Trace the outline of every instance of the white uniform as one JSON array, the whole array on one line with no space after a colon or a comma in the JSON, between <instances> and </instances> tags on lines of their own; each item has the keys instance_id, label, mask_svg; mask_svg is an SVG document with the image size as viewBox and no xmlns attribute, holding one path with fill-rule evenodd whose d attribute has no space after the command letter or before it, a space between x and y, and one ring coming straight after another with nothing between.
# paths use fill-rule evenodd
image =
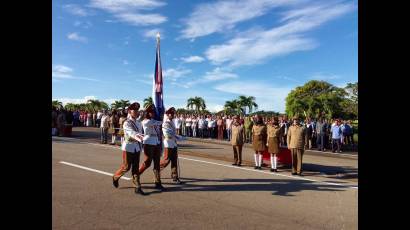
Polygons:
<instances>
[{"instance_id":1,"label":"white uniform","mask_svg":"<svg viewBox=\"0 0 410 230\"><path fill-rule=\"evenodd\" d=\"M177 141L176 128L174 122L173 122L168 119L166 119L162 125L162 130L164 137L164 141L163 141L165 149L166 148L173 148L177 147L177 144L176 139Z\"/></svg>"},{"instance_id":2,"label":"white uniform","mask_svg":"<svg viewBox=\"0 0 410 230\"><path fill-rule=\"evenodd\" d=\"M125 120L123 124L124 136L124 140L121 147L122 150L128 152L132 152L132 153L141 151L142 146L141 145L142 141L143 143L142 127L141 123L137 120L131 119L133 118L129 116L126 121Z\"/></svg>"},{"instance_id":3,"label":"white uniform","mask_svg":"<svg viewBox=\"0 0 410 230\"><path fill-rule=\"evenodd\" d=\"M153 119L145 119L142 121L142 125L144 132L143 144L156 145L160 144L160 141L158 137L160 131L158 128L162 123L162 121L157 121Z\"/></svg>"}]
</instances>

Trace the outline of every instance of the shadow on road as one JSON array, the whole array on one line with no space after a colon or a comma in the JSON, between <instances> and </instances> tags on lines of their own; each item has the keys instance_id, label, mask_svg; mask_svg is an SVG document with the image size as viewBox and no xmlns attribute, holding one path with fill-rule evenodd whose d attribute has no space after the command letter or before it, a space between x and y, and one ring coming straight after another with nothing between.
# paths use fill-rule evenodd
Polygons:
<instances>
[{"instance_id":1,"label":"shadow on road","mask_svg":"<svg viewBox=\"0 0 410 230\"><path fill-rule=\"evenodd\" d=\"M220 179L222 180L214 179L180 178L185 183L181 185L177 185L170 183L163 182L164 187L166 187L166 192L208 192L256 192L261 191L272 192L272 195L287 196L296 196L293 193L310 190L311 191L345 191L350 188L340 187L342 186L322 184L309 181L301 180L277 179ZM144 190L153 188L150 183L143 183L142 187ZM195 184L198 182L210 182L214 184ZM160 193L160 191L151 191L153 192L148 192L149 194ZM120 189L135 188L133 187L124 187Z\"/></svg>"}]
</instances>

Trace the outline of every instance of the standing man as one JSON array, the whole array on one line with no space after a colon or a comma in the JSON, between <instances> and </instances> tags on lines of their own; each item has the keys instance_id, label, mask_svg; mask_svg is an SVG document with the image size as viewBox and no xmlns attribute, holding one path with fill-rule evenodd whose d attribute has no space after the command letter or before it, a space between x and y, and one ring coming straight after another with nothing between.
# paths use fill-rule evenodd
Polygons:
<instances>
[{"instance_id":1,"label":"standing man","mask_svg":"<svg viewBox=\"0 0 410 230\"><path fill-rule=\"evenodd\" d=\"M102 114L100 127L101 133L101 143L103 144L107 144L108 133L109 125L109 121L110 117L108 115L107 110L104 109Z\"/></svg>"},{"instance_id":2,"label":"standing man","mask_svg":"<svg viewBox=\"0 0 410 230\"><path fill-rule=\"evenodd\" d=\"M160 164L160 169L162 170L167 167L171 161L171 177L175 183L180 184L182 183L179 178L178 171L178 164L177 141L178 137L176 133L176 128L172 120L176 111L174 107L170 107L165 113L165 117L164 122L162 125L162 130L164 138L164 157Z\"/></svg>"},{"instance_id":3,"label":"standing man","mask_svg":"<svg viewBox=\"0 0 410 230\"><path fill-rule=\"evenodd\" d=\"M139 170L138 169L139 165L140 153L142 149L143 136L142 132L142 128L141 124L137 119L139 115L139 103L136 102L131 104L128 108L128 115L127 119L123 122L124 136L124 140L121 147L122 153L122 163L120 168L115 173L113 177L113 184L116 189L119 185L118 181L122 176L131 169L132 177L132 183L136 186L135 193L143 195L147 195L143 191L141 187Z\"/></svg>"},{"instance_id":4,"label":"standing man","mask_svg":"<svg viewBox=\"0 0 410 230\"><path fill-rule=\"evenodd\" d=\"M252 142L252 134L253 122L251 118L252 117L246 116L244 120L244 124L246 139L245 141L248 143Z\"/></svg>"},{"instance_id":5,"label":"standing man","mask_svg":"<svg viewBox=\"0 0 410 230\"><path fill-rule=\"evenodd\" d=\"M231 139L231 130L233 119L232 121L230 114L226 119L226 126L227 138L229 142ZM239 118L238 121L239 123Z\"/></svg>"},{"instance_id":6,"label":"standing man","mask_svg":"<svg viewBox=\"0 0 410 230\"><path fill-rule=\"evenodd\" d=\"M181 135L181 121L179 117L177 116L179 115L175 116L174 121L173 119L174 123L175 127L176 127L176 131L177 135Z\"/></svg>"},{"instance_id":7,"label":"standing man","mask_svg":"<svg viewBox=\"0 0 410 230\"><path fill-rule=\"evenodd\" d=\"M252 135L253 135L252 139L253 147L255 152L254 156L255 160L255 169L257 169L261 170L262 161L263 153L264 152L266 147L267 133L267 128L265 124L263 122L261 115L257 115L256 117L256 121L252 128Z\"/></svg>"},{"instance_id":8,"label":"standing man","mask_svg":"<svg viewBox=\"0 0 410 230\"><path fill-rule=\"evenodd\" d=\"M323 151L325 150L325 146L324 144L325 140L326 126L327 126L325 122L324 121L323 117L319 117L318 121L316 123L316 128L315 126L316 132L316 139L317 147L319 151Z\"/></svg>"},{"instance_id":9,"label":"standing man","mask_svg":"<svg viewBox=\"0 0 410 230\"><path fill-rule=\"evenodd\" d=\"M242 149L246 136L245 138L245 134L244 127L240 124L239 119L239 118L236 114L233 118L233 121L231 127L232 134L231 143L233 147L234 155L234 163L231 165L241 166L242 158Z\"/></svg>"},{"instance_id":10,"label":"standing man","mask_svg":"<svg viewBox=\"0 0 410 230\"><path fill-rule=\"evenodd\" d=\"M98 110L96 120L96 127L98 127L99 129L101 122L101 118L103 114L102 114L101 110Z\"/></svg>"},{"instance_id":11,"label":"standing man","mask_svg":"<svg viewBox=\"0 0 410 230\"><path fill-rule=\"evenodd\" d=\"M336 123L331 127L332 143L332 151L334 154L335 150L335 145L337 145L337 152L341 153L341 140L342 130L340 126L340 121L338 120L336 120Z\"/></svg>"},{"instance_id":12,"label":"standing man","mask_svg":"<svg viewBox=\"0 0 410 230\"><path fill-rule=\"evenodd\" d=\"M147 107L145 113L145 117L142 123L144 134L143 142L144 146L143 148L144 152L144 160L142 164L139 169L140 176L146 169L150 167L152 160L154 163L154 170L153 168L155 178L154 180L155 184L155 188L162 191L166 189L161 185L160 172L160 154L161 156L160 143L161 143L159 139L160 132L159 127L163 122L154 120L155 112L155 108L153 104L152 104Z\"/></svg>"},{"instance_id":13,"label":"standing man","mask_svg":"<svg viewBox=\"0 0 410 230\"><path fill-rule=\"evenodd\" d=\"M313 128L312 123L310 118L308 117L306 120L305 126L306 130L305 143L305 149L310 149L312 148L312 144Z\"/></svg>"},{"instance_id":14,"label":"standing man","mask_svg":"<svg viewBox=\"0 0 410 230\"><path fill-rule=\"evenodd\" d=\"M292 157L292 175L297 175L302 176L302 162L305 144L306 129L301 125L300 124L299 117L294 115L293 119L293 123L289 128L287 135L287 141L288 147L291 151Z\"/></svg>"},{"instance_id":15,"label":"standing man","mask_svg":"<svg viewBox=\"0 0 410 230\"><path fill-rule=\"evenodd\" d=\"M206 130L205 119L204 120L203 115L200 115L198 122L199 137L204 138L204 131Z\"/></svg>"}]
</instances>

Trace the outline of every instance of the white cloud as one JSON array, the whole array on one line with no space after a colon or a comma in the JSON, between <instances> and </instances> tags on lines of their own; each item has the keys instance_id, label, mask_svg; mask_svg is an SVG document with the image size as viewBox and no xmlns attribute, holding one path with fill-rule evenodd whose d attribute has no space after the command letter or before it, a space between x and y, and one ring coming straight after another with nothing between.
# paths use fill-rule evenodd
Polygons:
<instances>
[{"instance_id":1,"label":"white cloud","mask_svg":"<svg viewBox=\"0 0 410 230\"><path fill-rule=\"evenodd\" d=\"M92 14L83 8L77 5L73 4L68 4L63 6L63 9L70 13L74 15L81 16L88 16Z\"/></svg>"},{"instance_id":2,"label":"white cloud","mask_svg":"<svg viewBox=\"0 0 410 230\"><path fill-rule=\"evenodd\" d=\"M74 32L75 33L71 33L67 35L67 38L71 40L82 42L86 43L88 40L87 38L79 35L78 33Z\"/></svg>"},{"instance_id":3,"label":"white cloud","mask_svg":"<svg viewBox=\"0 0 410 230\"><path fill-rule=\"evenodd\" d=\"M80 21L75 21L74 24L75 27L80 27L86 29L87 29L93 26L93 24L89 21L84 22Z\"/></svg>"},{"instance_id":4,"label":"white cloud","mask_svg":"<svg viewBox=\"0 0 410 230\"><path fill-rule=\"evenodd\" d=\"M161 1L155 0L138 0L140 1L132 0L115 0L117 1L109 0L91 0L90 6L96 8L110 12L115 17L121 21L137 26L153 25L160 24L168 20L167 18L159 14L146 14L140 12L146 10L150 10L166 5L166 3Z\"/></svg>"},{"instance_id":5,"label":"white cloud","mask_svg":"<svg viewBox=\"0 0 410 230\"><path fill-rule=\"evenodd\" d=\"M227 30L232 29L235 25L237 23L255 18L264 15L272 8L281 6L290 5L299 2L304 2L304 0L300 1L296 0L246 0L238 1L231 0L227 1L219 1L212 3L199 4L185 21L184 19L186 27L181 31L181 38L195 39L197 37L205 36L217 32L223 32Z\"/></svg>"},{"instance_id":6,"label":"white cloud","mask_svg":"<svg viewBox=\"0 0 410 230\"><path fill-rule=\"evenodd\" d=\"M105 99L99 99L95 96L86 96L83 98L70 98L66 97L60 98L54 98L51 100L57 100L62 102L63 106L64 106L68 103L72 103L76 104L87 103L88 100L98 100L106 102L109 106L110 105L115 101L120 99L111 99L113 98Z\"/></svg>"},{"instance_id":7,"label":"white cloud","mask_svg":"<svg viewBox=\"0 0 410 230\"><path fill-rule=\"evenodd\" d=\"M192 56L188 57L185 57L181 58L182 61L186 63L199 63L204 61L205 59L203 57L197 56Z\"/></svg>"},{"instance_id":8,"label":"white cloud","mask_svg":"<svg viewBox=\"0 0 410 230\"><path fill-rule=\"evenodd\" d=\"M239 34L225 44L217 45L213 45L206 50L205 55L214 64L219 64L228 62L230 66L251 65L261 63L271 57L288 54L293 52L313 49L318 46L317 42L309 38L305 37L305 33L314 29L326 22L350 11L355 7L351 4L335 4L331 5L324 5L313 7L302 8L297 11L293 10L284 14L282 20L287 22L283 25L266 30L258 29L252 29Z\"/></svg>"},{"instance_id":9,"label":"white cloud","mask_svg":"<svg viewBox=\"0 0 410 230\"><path fill-rule=\"evenodd\" d=\"M223 69L219 67L216 68L210 72L206 72L206 74L197 80L191 81L181 85L183 86L181 87L188 88L189 88L200 83L208 83L210 82L223 80L230 79L234 79L238 78L238 75L230 72L226 69Z\"/></svg>"},{"instance_id":10,"label":"white cloud","mask_svg":"<svg viewBox=\"0 0 410 230\"><path fill-rule=\"evenodd\" d=\"M165 38L163 34L163 31L160 29L156 28L154 29L146 30L143 32L143 36L146 38L153 39L155 39L158 32L159 32L161 36L161 40L164 40Z\"/></svg>"},{"instance_id":11,"label":"white cloud","mask_svg":"<svg viewBox=\"0 0 410 230\"><path fill-rule=\"evenodd\" d=\"M258 105L258 110L271 110L279 112L285 112L285 99L289 93L293 88L289 87L275 86L266 82L258 82L250 81L246 82L240 81L234 81L217 85L213 88L219 91L239 95L254 96Z\"/></svg>"},{"instance_id":12,"label":"white cloud","mask_svg":"<svg viewBox=\"0 0 410 230\"><path fill-rule=\"evenodd\" d=\"M313 80L321 80L325 81L339 79L342 77L338 75L330 74L317 73L312 76L308 78L310 79Z\"/></svg>"},{"instance_id":13,"label":"white cloud","mask_svg":"<svg viewBox=\"0 0 410 230\"><path fill-rule=\"evenodd\" d=\"M130 63L126 60L123 60L123 65L128 65Z\"/></svg>"},{"instance_id":14,"label":"white cloud","mask_svg":"<svg viewBox=\"0 0 410 230\"><path fill-rule=\"evenodd\" d=\"M73 79L86 80L91 81L102 82L101 80L90 78L80 77L72 76L71 74L73 71L73 69L69 67L62 65L55 65L52 69L52 80L57 82L63 79Z\"/></svg>"},{"instance_id":15,"label":"white cloud","mask_svg":"<svg viewBox=\"0 0 410 230\"><path fill-rule=\"evenodd\" d=\"M170 80L175 82L178 78L184 77L186 75L190 74L192 71L189 69L179 68L173 69L175 68L170 68L163 71L163 77L166 81L166 79L170 79Z\"/></svg>"}]
</instances>

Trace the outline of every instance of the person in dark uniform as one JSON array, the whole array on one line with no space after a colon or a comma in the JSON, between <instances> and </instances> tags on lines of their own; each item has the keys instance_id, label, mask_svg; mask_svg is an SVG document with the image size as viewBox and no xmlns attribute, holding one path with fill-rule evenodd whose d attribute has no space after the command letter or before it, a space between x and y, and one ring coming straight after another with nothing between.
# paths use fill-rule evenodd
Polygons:
<instances>
[{"instance_id":1,"label":"person in dark uniform","mask_svg":"<svg viewBox=\"0 0 410 230\"><path fill-rule=\"evenodd\" d=\"M293 123L290 127L288 131L287 139L288 147L291 151L292 157L292 175L302 175L302 160L304 152L305 144L306 129L300 124L299 117L294 115L293 119Z\"/></svg>"},{"instance_id":2,"label":"person in dark uniform","mask_svg":"<svg viewBox=\"0 0 410 230\"><path fill-rule=\"evenodd\" d=\"M262 116L258 115L256 117L256 121L252 128L252 139L253 147L255 152L254 156L255 160L255 169L257 169L261 170L262 161L263 153L265 150L266 146L267 134L267 130L266 126L263 122Z\"/></svg>"},{"instance_id":3,"label":"person in dark uniform","mask_svg":"<svg viewBox=\"0 0 410 230\"><path fill-rule=\"evenodd\" d=\"M277 117L273 117L271 122L267 127L267 139L268 151L271 155L271 172L277 172L277 156L276 156L280 151L280 139L282 135L282 130L280 126L279 127L279 122Z\"/></svg>"}]
</instances>

